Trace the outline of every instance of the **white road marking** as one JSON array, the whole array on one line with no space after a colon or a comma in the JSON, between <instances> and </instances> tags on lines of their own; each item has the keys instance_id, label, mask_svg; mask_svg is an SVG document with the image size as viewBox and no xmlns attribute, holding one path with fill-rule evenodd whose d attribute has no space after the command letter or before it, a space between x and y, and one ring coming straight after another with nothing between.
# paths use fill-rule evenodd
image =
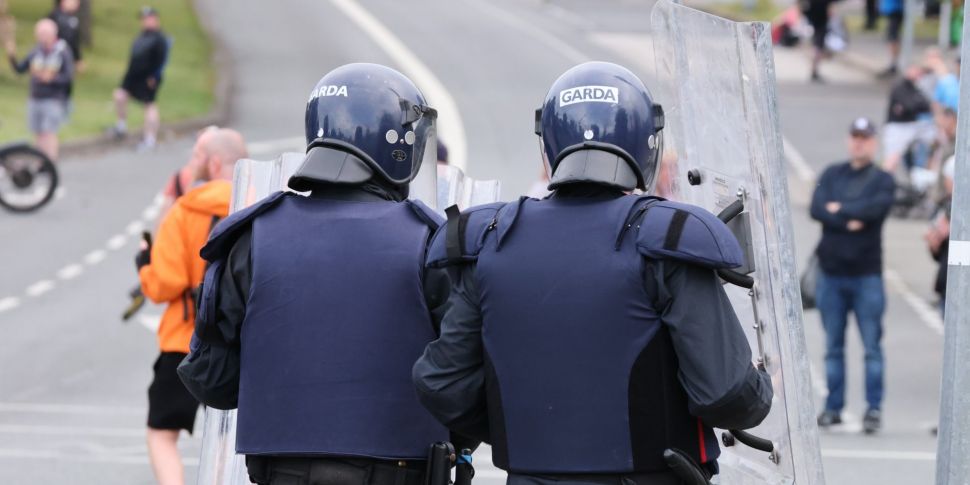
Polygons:
<instances>
[{"instance_id":1,"label":"white road marking","mask_svg":"<svg viewBox=\"0 0 970 485\"><path fill-rule=\"evenodd\" d=\"M139 428L103 427L85 426L43 425L32 425L0 424L0 434L29 435L54 436L120 437L143 437L145 434L145 429Z\"/></svg>"},{"instance_id":2,"label":"white road marking","mask_svg":"<svg viewBox=\"0 0 970 485\"><path fill-rule=\"evenodd\" d=\"M130 235L133 236L137 235L142 232L145 228L145 224L142 222L137 220L130 223L126 226L125 232Z\"/></svg>"},{"instance_id":3,"label":"white road marking","mask_svg":"<svg viewBox=\"0 0 970 485\"><path fill-rule=\"evenodd\" d=\"M332 4L340 10L361 29L383 50L392 58L405 74L416 83L430 102L438 111L438 129L442 140L449 147L449 162L462 170L467 169L467 142L463 122L456 102L449 92L431 70L395 35L375 17L353 0L331 0Z\"/></svg>"},{"instance_id":4,"label":"white road marking","mask_svg":"<svg viewBox=\"0 0 970 485\"><path fill-rule=\"evenodd\" d=\"M66 266L57 272L57 277L62 280L69 280L74 278L82 274L84 269L82 265L78 264L71 264Z\"/></svg>"},{"instance_id":5,"label":"white road marking","mask_svg":"<svg viewBox=\"0 0 970 485\"><path fill-rule=\"evenodd\" d=\"M141 314L137 316L137 321L143 326L155 334L160 326L161 320L161 315L153 314Z\"/></svg>"},{"instance_id":6,"label":"white road marking","mask_svg":"<svg viewBox=\"0 0 970 485\"><path fill-rule=\"evenodd\" d=\"M127 243L129 235L134 235L145 229L145 224L139 220L135 220L127 225L125 229L126 234L117 234L111 237L106 243L106 247L111 250L117 250L123 247ZM26 296L37 297L55 288L57 284L51 280L41 280L31 285L25 289ZM74 279L83 273L84 267L78 263L71 263L60 269L56 274L57 278L64 281ZM146 221L156 218L164 198L159 192L153 199L152 204L145 209L142 214ZM106 258L107 252L103 249L97 249L89 253L82 258L84 264L91 266L98 264ZM21 301L13 296L0 299L0 313L4 312L19 306Z\"/></svg>"},{"instance_id":7,"label":"white road marking","mask_svg":"<svg viewBox=\"0 0 970 485\"><path fill-rule=\"evenodd\" d=\"M56 414L75 415L109 415L116 416L120 414L135 415L139 416L145 413L145 407L129 406L103 405L85 405L42 403L0 402L0 413Z\"/></svg>"},{"instance_id":8,"label":"white road marking","mask_svg":"<svg viewBox=\"0 0 970 485\"><path fill-rule=\"evenodd\" d=\"M0 299L0 313L11 310L19 306L20 302L20 299L16 297L7 297Z\"/></svg>"},{"instance_id":9,"label":"white road marking","mask_svg":"<svg viewBox=\"0 0 970 485\"><path fill-rule=\"evenodd\" d=\"M796 174L801 181L808 183L813 183L816 177L816 173L812 168L805 160L798 150L791 144L787 138L783 137L783 146L785 157L789 161L789 166L793 168Z\"/></svg>"},{"instance_id":10,"label":"white road marking","mask_svg":"<svg viewBox=\"0 0 970 485\"><path fill-rule=\"evenodd\" d=\"M884 276L886 281L893 290L900 294L910 307L916 312L918 317L925 325L933 330L941 336L944 332L944 327L943 320L938 310L930 305L926 300L914 293L896 271L887 267L884 271Z\"/></svg>"},{"instance_id":11,"label":"white road marking","mask_svg":"<svg viewBox=\"0 0 970 485\"><path fill-rule=\"evenodd\" d=\"M48 280L41 280L27 287L25 291L26 294L31 297L37 297L53 289L56 285L54 281Z\"/></svg>"},{"instance_id":12,"label":"white road marking","mask_svg":"<svg viewBox=\"0 0 970 485\"><path fill-rule=\"evenodd\" d=\"M105 250L99 249L86 254L83 259L86 264L92 266L97 264L104 260L107 254Z\"/></svg>"},{"instance_id":13,"label":"white road marking","mask_svg":"<svg viewBox=\"0 0 970 485\"><path fill-rule=\"evenodd\" d=\"M539 28L520 17L506 10L484 1L472 1L471 4L512 28L536 40L550 49L555 51L571 62L578 64L591 60L589 56L581 52L562 40L543 29Z\"/></svg>"},{"instance_id":14,"label":"white road marking","mask_svg":"<svg viewBox=\"0 0 970 485\"><path fill-rule=\"evenodd\" d=\"M111 237L106 243L106 247L111 250L117 250L123 247L127 242L127 236L123 234L118 234Z\"/></svg>"},{"instance_id":15,"label":"white road marking","mask_svg":"<svg viewBox=\"0 0 970 485\"><path fill-rule=\"evenodd\" d=\"M822 448L822 456L828 458L868 459L883 460L898 460L921 461L935 461L936 457L935 453L931 452L907 451L885 450L845 449L834 449Z\"/></svg>"},{"instance_id":16,"label":"white road marking","mask_svg":"<svg viewBox=\"0 0 970 485\"><path fill-rule=\"evenodd\" d=\"M67 191L65 187L61 186L59 186L55 189L54 196L54 200L58 200L62 199L67 196Z\"/></svg>"},{"instance_id":17,"label":"white road marking","mask_svg":"<svg viewBox=\"0 0 970 485\"><path fill-rule=\"evenodd\" d=\"M251 155L269 155L276 156L285 151L304 150L306 143L305 137L291 137L255 142L247 144L247 148Z\"/></svg>"},{"instance_id":18,"label":"white road marking","mask_svg":"<svg viewBox=\"0 0 970 485\"><path fill-rule=\"evenodd\" d=\"M30 459L53 460L60 462L96 463L122 465L149 465L148 455L128 456L120 456L116 454L103 455L99 454L89 455L48 450L10 449L0 449L0 458L15 459ZM199 463L198 456L183 456L182 461L184 466L197 467Z\"/></svg>"},{"instance_id":19,"label":"white road marking","mask_svg":"<svg viewBox=\"0 0 970 485\"><path fill-rule=\"evenodd\" d=\"M152 205L143 210L142 215L143 220L147 222L151 222L157 218L160 212L160 205Z\"/></svg>"}]
</instances>

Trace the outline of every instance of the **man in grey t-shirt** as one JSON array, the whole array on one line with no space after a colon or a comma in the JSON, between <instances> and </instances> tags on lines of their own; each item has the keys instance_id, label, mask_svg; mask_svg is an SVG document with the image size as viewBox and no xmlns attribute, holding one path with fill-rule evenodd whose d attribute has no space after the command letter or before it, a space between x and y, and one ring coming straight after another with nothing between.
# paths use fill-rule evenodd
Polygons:
<instances>
[{"instance_id":1,"label":"man in grey t-shirt","mask_svg":"<svg viewBox=\"0 0 970 485\"><path fill-rule=\"evenodd\" d=\"M20 74L30 72L30 92L27 112L29 129L34 133L37 147L52 159L57 160L59 146L58 131L67 117L67 107L74 70L74 61L68 45L58 38L57 24L49 19L42 19L35 25L35 36L37 43L24 59L17 61L14 43L9 43L6 47L8 58L13 69Z\"/></svg>"}]
</instances>

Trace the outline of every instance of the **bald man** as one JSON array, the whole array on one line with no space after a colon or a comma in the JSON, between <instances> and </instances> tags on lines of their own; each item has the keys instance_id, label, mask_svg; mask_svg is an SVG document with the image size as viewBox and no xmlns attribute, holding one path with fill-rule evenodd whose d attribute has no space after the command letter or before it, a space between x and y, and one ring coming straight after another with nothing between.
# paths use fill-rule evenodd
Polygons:
<instances>
[{"instance_id":1,"label":"bald man","mask_svg":"<svg viewBox=\"0 0 970 485\"><path fill-rule=\"evenodd\" d=\"M176 443L182 429L192 433L199 404L179 380L175 369L189 351L189 344L194 328L196 290L202 280L206 264L198 254L214 225L228 214L232 188L230 183L236 161L248 157L244 138L234 130L215 128L204 132L197 142L199 178L208 181L194 187L179 198L162 220L152 247L145 243L135 259L143 294L154 302L168 304L158 330L159 356L154 365L154 378L148 390L149 402L147 442L151 461L158 484L181 485L185 482L183 468Z\"/></svg>"},{"instance_id":2,"label":"bald man","mask_svg":"<svg viewBox=\"0 0 970 485\"><path fill-rule=\"evenodd\" d=\"M18 61L16 57L16 48L12 40L6 44L6 48L9 61L13 69L19 74L30 72L30 95L28 99L28 125L35 137L35 142L39 149L55 161L59 155L58 131L67 117L70 88L74 73L74 59L67 44L58 39L57 23L49 19L41 19L35 26L36 45L23 60Z\"/></svg>"}]
</instances>

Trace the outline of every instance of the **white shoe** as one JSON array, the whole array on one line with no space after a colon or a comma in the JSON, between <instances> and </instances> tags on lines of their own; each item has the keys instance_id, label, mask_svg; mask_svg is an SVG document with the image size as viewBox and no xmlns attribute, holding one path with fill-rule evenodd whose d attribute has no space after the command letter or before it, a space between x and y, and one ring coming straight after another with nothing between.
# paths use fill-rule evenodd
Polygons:
<instances>
[{"instance_id":1,"label":"white shoe","mask_svg":"<svg viewBox=\"0 0 970 485\"><path fill-rule=\"evenodd\" d=\"M155 148L156 144L155 140L145 139L137 145L136 150L141 153L153 151Z\"/></svg>"}]
</instances>

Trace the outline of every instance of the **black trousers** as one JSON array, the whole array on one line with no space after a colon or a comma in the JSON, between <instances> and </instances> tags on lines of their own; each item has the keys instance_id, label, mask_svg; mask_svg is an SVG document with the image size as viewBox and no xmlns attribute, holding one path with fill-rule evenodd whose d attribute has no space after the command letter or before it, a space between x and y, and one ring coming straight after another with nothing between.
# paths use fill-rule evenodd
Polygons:
<instances>
[{"instance_id":1,"label":"black trousers","mask_svg":"<svg viewBox=\"0 0 970 485\"><path fill-rule=\"evenodd\" d=\"M425 485L426 461L393 461L357 458L260 456L250 455L246 459L250 480L258 485Z\"/></svg>"}]
</instances>

